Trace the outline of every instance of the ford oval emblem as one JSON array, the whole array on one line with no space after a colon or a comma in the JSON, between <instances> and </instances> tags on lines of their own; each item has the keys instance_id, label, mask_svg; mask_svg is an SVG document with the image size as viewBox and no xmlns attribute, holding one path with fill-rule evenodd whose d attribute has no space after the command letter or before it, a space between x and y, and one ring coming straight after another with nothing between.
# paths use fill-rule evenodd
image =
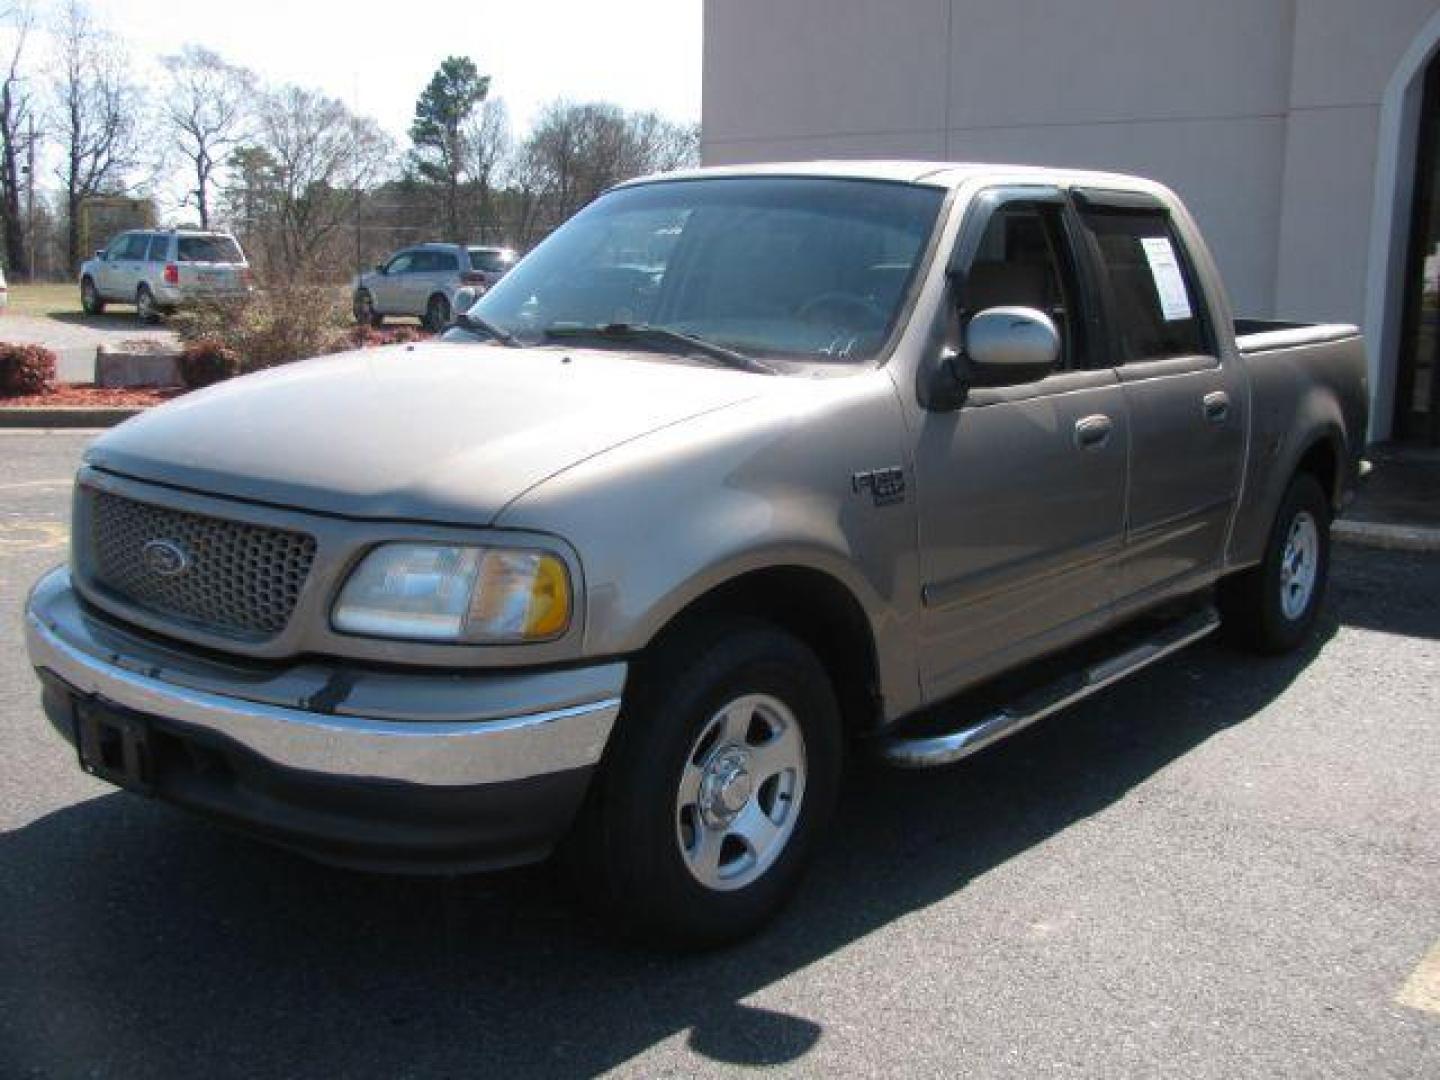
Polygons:
<instances>
[{"instance_id":1,"label":"ford oval emblem","mask_svg":"<svg viewBox=\"0 0 1440 1080\"><path fill-rule=\"evenodd\" d=\"M179 543L166 539L152 539L141 548L141 556L145 567L156 576L167 578L175 577L185 572L191 564L191 556Z\"/></svg>"}]
</instances>

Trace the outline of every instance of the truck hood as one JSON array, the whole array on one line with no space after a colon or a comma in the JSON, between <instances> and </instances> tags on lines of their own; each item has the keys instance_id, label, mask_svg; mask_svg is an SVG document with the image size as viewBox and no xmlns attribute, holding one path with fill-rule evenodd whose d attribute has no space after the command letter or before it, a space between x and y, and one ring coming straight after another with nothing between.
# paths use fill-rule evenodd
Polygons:
<instances>
[{"instance_id":1,"label":"truck hood","mask_svg":"<svg viewBox=\"0 0 1440 1080\"><path fill-rule=\"evenodd\" d=\"M87 464L122 475L242 499L356 517L483 525L491 522L510 501L545 479L598 453L666 426L749 399L769 377L610 351L503 348L498 346L439 343L372 349L288 365L193 393L124 423L97 441L86 455Z\"/></svg>"}]
</instances>

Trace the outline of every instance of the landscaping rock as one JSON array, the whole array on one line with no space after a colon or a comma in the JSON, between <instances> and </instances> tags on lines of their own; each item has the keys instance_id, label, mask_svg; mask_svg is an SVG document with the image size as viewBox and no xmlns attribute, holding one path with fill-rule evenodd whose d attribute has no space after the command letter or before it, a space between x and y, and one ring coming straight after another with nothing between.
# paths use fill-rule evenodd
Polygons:
<instances>
[{"instance_id":1,"label":"landscaping rock","mask_svg":"<svg viewBox=\"0 0 1440 1080\"><path fill-rule=\"evenodd\" d=\"M177 386L180 382L177 365L178 351L146 342L131 346L129 342L119 348L102 345L97 348L95 385L106 388L140 388Z\"/></svg>"}]
</instances>

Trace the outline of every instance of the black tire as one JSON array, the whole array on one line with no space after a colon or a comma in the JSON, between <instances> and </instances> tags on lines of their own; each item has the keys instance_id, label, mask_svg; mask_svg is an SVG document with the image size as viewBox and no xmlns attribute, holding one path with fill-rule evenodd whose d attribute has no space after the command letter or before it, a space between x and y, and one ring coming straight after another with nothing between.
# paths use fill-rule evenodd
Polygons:
<instances>
[{"instance_id":1,"label":"black tire","mask_svg":"<svg viewBox=\"0 0 1440 1080\"><path fill-rule=\"evenodd\" d=\"M422 322L423 327L433 333L438 333L447 327L451 318L451 303L444 295L436 294L429 299Z\"/></svg>"},{"instance_id":2,"label":"black tire","mask_svg":"<svg viewBox=\"0 0 1440 1080\"><path fill-rule=\"evenodd\" d=\"M792 893L834 808L841 774L843 742L839 711L828 675L812 651L791 635L755 619L700 621L672 635L638 665L598 778L561 853L561 867L579 898L598 905L609 918L633 936L671 947L698 948L720 945L750 935L774 915ZM754 805L788 823L789 832L771 848L771 861L757 861L746 846L732 862L750 869L719 889L703 883L686 862L686 816L694 817L695 806L680 809L682 778L724 755L723 736L697 750L696 742L719 724L722 707L746 698L781 703L803 736L798 806L771 788L771 811L764 808L765 781L747 796L741 818ZM722 852L735 837L715 841Z\"/></svg>"},{"instance_id":3,"label":"black tire","mask_svg":"<svg viewBox=\"0 0 1440 1080\"><path fill-rule=\"evenodd\" d=\"M89 315L99 315L104 313L106 305L99 293L92 278L87 276L82 279L81 286L81 301L83 311Z\"/></svg>"},{"instance_id":4,"label":"black tire","mask_svg":"<svg viewBox=\"0 0 1440 1080\"><path fill-rule=\"evenodd\" d=\"M137 290L136 297L136 305L137 317L143 324L158 324L161 320L161 312L149 287L142 284Z\"/></svg>"},{"instance_id":5,"label":"black tire","mask_svg":"<svg viewBox=\"0 0 1440 1080\"><path fill-rule=\"evenodd\" d=\"M370 326L378 329L384 325L384 316L376 312L372 295L365 288L356 292L352 302L352 313L357 324Z\"/></svg>"},{"instance_id":6,"label":"black tire","mask_svg":"<svg viewBox=\"0 0 1440 1080\"><path fill-rule=\"evenodd\" d=\"M1313 474L1303 473L1294 476L1282 499L1270 532L1262 561L1256 566L1228 577L1220 582L1219 597L1225 635L1232 643L1263 654L1276 655L1294 650L1310 636L1322 606L1329 575L1331 506L1325 492ZM1293 560L1292 534L1308 520L1314 527L1313 581L1302 606L1294 592L1293 578L1287 577L1287 564Z\"/></svg>"}]
</instances>

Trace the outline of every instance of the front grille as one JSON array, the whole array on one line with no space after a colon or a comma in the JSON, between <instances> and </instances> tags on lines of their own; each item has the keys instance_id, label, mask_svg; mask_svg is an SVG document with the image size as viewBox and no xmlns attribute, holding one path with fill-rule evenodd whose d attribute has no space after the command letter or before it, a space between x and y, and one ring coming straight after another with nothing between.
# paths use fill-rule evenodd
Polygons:
<instances>
[{"instance_id":1,"label":"front grille","mask_svg":"<svg viewBox=\"0 0 1440 1080\"><path fill-rule=\"evenodd\" d=\"M88 519L88 571L97 585L124 602L157 614L182 619L210 632L250 639L270 638L284 630L297 603L315 555L315 538L301 533L168 509L90 488L83 488Z\"/></svg>"}]
</instances>

